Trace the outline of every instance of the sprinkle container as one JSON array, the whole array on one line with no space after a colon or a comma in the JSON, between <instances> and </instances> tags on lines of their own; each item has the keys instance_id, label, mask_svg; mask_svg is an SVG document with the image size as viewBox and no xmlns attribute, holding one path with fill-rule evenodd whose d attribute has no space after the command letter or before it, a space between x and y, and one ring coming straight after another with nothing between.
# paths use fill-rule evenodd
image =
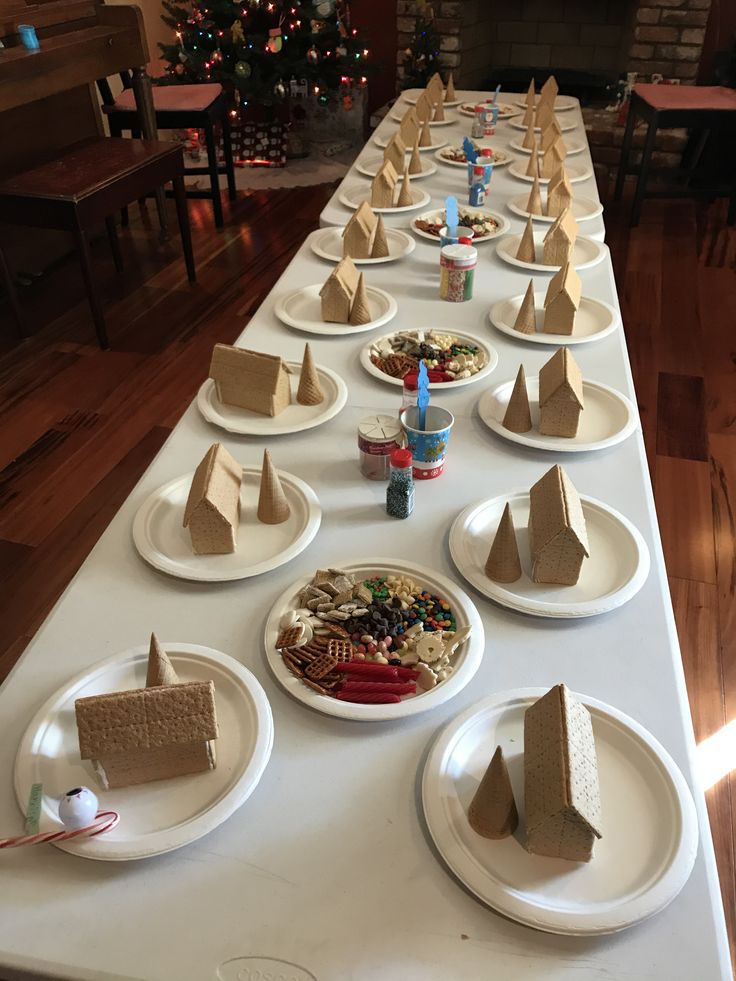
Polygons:
<instances>
[{"instance_id":1,"label":"sprinkle container","mask_svg":"<svg viewBox=\"0 0 736 981\"><path fill-rule=\"evenodd\" d=\"M361 474L369 480L387 480L389 477L391 452L401 447L402 431L399 419L386 415L375 415L363 419L358 426L358 442Z\"/></svg>"},{"instance_id":2,"label":"sprinkle container","mask_svg":"<svg viewBox=\"0 0 736 981\"><path fill-rule=\"evenodd\" d=\"M441 273L440 278L440 298L453 302L461 302L472 299L474 274L477 262L478 252L476 248L469 245L460 244L446 246L441 249L440 258Z\"/></svg>"}]
</instances>

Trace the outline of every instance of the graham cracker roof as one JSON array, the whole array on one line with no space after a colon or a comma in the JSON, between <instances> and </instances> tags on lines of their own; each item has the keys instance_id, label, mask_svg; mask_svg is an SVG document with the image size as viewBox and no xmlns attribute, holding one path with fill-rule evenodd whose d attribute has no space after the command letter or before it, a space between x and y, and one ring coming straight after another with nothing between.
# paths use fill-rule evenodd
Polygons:
<instances>
[{"instance_id":1,"label":"graham cracker roof","mask_svg":"<svg viewBox=\"0 0 736 981\"><path fill-rule=\"evenodd\" d=\"M349 228L356 224L361 226L366 233L370 234L377 223L377 216L373 211L368 201L364 200L348 221L341 236L344 237Z\"/></svg>"},{"instance_id":2,"label":"graham cracker roof","mask_svg":"<svg viewBox=\"0 0 736 981\"><path fill-rule=\"evenodd\" d=\"M524 723L525 789L525 818L528 831L536 829L547 820L563 811L578 819L597 837L601 838L601 807L596 754L590 714L563 683L554 687L526 710Z\"/></svg>"},{"instance_id":3,"label":"graham cracker roof","mask_svg":"<svg viewBox=\"0 0 736 981\"><path fill-rule=\"evenodd\" d=\"M236 461L222 444L216 443L211 446L195 471L185 509L183 524L185 528L189 524L193 512L205 501L229 522L238 514L238 506L242 476L242 466Z\"/></svg>"},{"instance_id":4,"label":"graham cracker roof","mask_svg":"<svg viewBox=\"0 0 736 981\"><path fill-rule=\"evenodd\" d=\"M544 241L555 238L557 236L564 236L569 242L574 243L576 239L578 227L571 210L568 206L558 217L550 227L545 236Z\"/></svg>"},{"instance_id":5,"label":"graham cracker roof","mask_svg":"<svg viewBox=\"0 0 736 981\"><path fill-rule=\"evenodd\" d=\"M213 681L187 683L119 692L77 699L75 707L81 758L95 759L132 751L215 739L218 735Z\"/></svg>"},{"instance_id":6,"label":"graham cracker roof","mask_svg":"<svg viewBox=\"0 0 736 981\"><path fill-rule=\"evenodd\" d=\"M582 293L582 281L572 262L567 261L550 280L546 291L544 304L545 308L559 293L565 292L573 302L576 308L579 306Z\"/></svg>"},{"instance_id":7,"label":"graham cracker roof","mask_svg":"<svg viewBox=\"0 0 736 981\"><path fill-rule=\"evenodd\" d=\"M214 347L210 365L209 376L215 380L224 380L220 375L227 376L231 370L251 370L257 373L264 382L269 382L275 387L283 364L282 359L276 356L218 343Z\"/></svg>"},{"instance_id":8,"label":"graham cracker roof","mask_svg":"<svg viewBox=\"0 0 736 981\"><path fill-rule=\"evenodd\" d=\"M532 539L537 553L559 535L569 529L575 536L583 548L585 555L589 557L589 545L582 507L577 491L562 467L555 464L530 490L530 514L529 521L532 528Z\"/></svg>"},{"instance_id":9,"label":"graham cracker roof","mask_svg":"<svg viewBox=\"0 0 736 981\"><path fill-rule=\"evenodd\" d=\"M359 275L354 263L350 257L346 256L337 264L323 285L320 291L320 297L334 288L338 288L352 299L357 288Z\"/></svg>"},{"instance_id":10,"label":"graham cracker roof","mask_svg":"<svg viewBox=\"0 0 736 981\"><path fill-rule=\"evenodd\" d=\"M563 347L558 350L540 370L539 375L539 404L542 408L553 397L576 402L581 409L584 403L583 392L583 381L580 368L567 347Z\"/></svg>"}]
</instances>

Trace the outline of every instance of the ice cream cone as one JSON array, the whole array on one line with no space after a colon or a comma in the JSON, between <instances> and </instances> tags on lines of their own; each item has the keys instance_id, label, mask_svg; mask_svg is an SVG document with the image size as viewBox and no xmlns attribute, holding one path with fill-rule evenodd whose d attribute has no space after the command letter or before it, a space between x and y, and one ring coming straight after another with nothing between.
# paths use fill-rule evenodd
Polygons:
<instances>
[{"instance_id":1,"label":"ice cream cone","mask_svg":"<svg viewBox=\"0 0 736 981\"><path fill-rule=\"evenodd\" d=\"M349 322L352 325L368 324L371 320L371 316L363 274L360 273L358 284L351 308Z\"/></svg>"},{"instance_id":2,"label":"ice cream cone","mask_svg":"<svg viewBox=\"0 0 736 981\"><path fill-rule=\"evenodd\" d=\"M502 839L512 834L518 826L518 815L508 771L500 745L496 750L475 794L468 811L468 820L472 828L481 836L491 839Z\"/></svg>"},{"instance_id":3,"label":"ice cream cone","mask_svg":"<svg viewBox=\"0 0 736 981\"><path fill-rule=\"evenodd\" d=\"M306 342L297 393L297 402L303 405L318 405L324 400L324 394L320 386L318 374L313 361L310 345Z\"/></svg>"},{"instance_id":4,"label":"ice cream cone","mask_svg":"<svg viewBox=\"0 0 736 981\"><path fill-rule=\"evenodd\" d=\"M273 465L269 451L265 449L264 453L257 514L259 521L269 524L278 524L287 520L290 514L290 508L284 492L277 472Z\"/></svg>"},{"instance_id":5,"label":"ice cream cone","mask_svg":"<svg viewBox=\"0 0 736 981\"><path fill-rule=\"evenodd\" d=\"M146 687L179 684L179 679L173 666L165 651L161 647L154 632L151 636L146 681Z\"/></svg>"},{"instance_id":6,"label":"ice cream cone","mask_svg":"<svg viewBox=\"0 0 736 981\"><path fill-rule=\"evenodd\" d=\"M513 432L518 433L528 432L532 428L532 424L523 364L519 369L512 393L503 420L503 426Z\"/></svg>"}]
</instances>

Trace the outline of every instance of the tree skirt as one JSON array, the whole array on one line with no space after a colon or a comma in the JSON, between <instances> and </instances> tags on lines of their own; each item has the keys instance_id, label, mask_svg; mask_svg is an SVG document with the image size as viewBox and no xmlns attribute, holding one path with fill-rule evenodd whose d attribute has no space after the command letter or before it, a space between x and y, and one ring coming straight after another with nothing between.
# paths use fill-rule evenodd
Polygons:
<instances>
[{"instance_id":1,"label":"tree skirt","mask_svg":"<svg viewBox=\"0 0 736 981\"><path fill-rule=\"evenodd\" d=\"M235 166L235 177L238 190L255 190L301 186L309 186L341 180L345 176L358 153L360 148L351 148L331 156L325 156L320 147L313 147L309 156L302 159L289 159L283 168ZM197 175L184 178L188 189L209 190L209 177L205 175ZM220 174L221 187L226 187L226 175Z\"/></svg>"}]
</instances>

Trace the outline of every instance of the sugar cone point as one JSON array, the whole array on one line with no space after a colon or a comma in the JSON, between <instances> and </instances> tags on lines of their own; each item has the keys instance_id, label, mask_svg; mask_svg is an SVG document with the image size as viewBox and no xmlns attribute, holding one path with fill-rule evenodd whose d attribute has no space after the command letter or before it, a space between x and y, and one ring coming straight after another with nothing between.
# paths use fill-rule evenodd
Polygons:
<instances>
[{"instance_id":1,"label":"sugar cone point","mask_svg":"<svg viewBox=\"0 0 736 981\"><path fill-rule=\"evenodd\" d=\"M532 215L541 215L544 213L542 209L542 204L539 180L535 173L534 182L527 203L527 211Z\"/></svg>"},{"instance_id":2,"label":"sugar cone point","mask_svg":"<svg viewBox=\"0 0 736 981\"><path fill-rule=\"evenodd\" d=\"M491 839L502 839L512 834L518 826L518 815L508 771L500 745L496 750L469 807L468 818L470 825L478 834Z\"/></svg>"},{"instance_id":3,"label":"sugar cone point","mask_svg":"<svg viewBox=\"0 0 736 981\"><path fill-rule=\"evenodd\" d=\"M257 514L259 521L269 524L278 524L286 520L290 514L290 508L276 470L273 465L269 451L265 449L264 453Z\"/></svg>"},{"instance_id":4,"label":"sugar cone point","mask_svg":"<svg viewBox=\"0 0 736 981\"><path fill-rule=\"evenodd\" d=\"M390 253L387 240L384 222L380 213L377 217L377 221L371 254L371 258L380 258L389 256Z\"/></svg>"},{"instance_id":5,"label":"sugar cone point","mask_svg":"<svg viewBox=\"0 0 736 981\"><path fill-rule=\"evenodd\" d=\"M445 102L452 101L456 100L456 93L454 81L453 72L451 71L448 78L446 87L445 96Z\"/></svg>"},{"instance_id":6,"label":"sugar cone point","mask_svg":"<svg viewBox=\"0 0 736 981\"><path fill-rule=\"evenodd\" d=\"M352 325L358 325L370 323L371 317L363 273L360 273L359 280L355 295L350 312L349 323Z\"/></svg>"},{"instance_id":7,"label":"sugar cone point","mask_svg":"<svg viewBox=\"0 0 736 981\"><path fill-rule=\"evenodd\" d=\"M523 365L521 364L503 420L503 426L513 432L518 433L528 432L532 428L532 424Z\"/></svg>"},{"instance_id":8,"label":"sugar cone point","mask_svg":"<svg viewBox=\"0 0 736 981\"><path fill-rule=\"evenodd\" d=\"M409 174L421 174L423 169L421 158L419 151L418 142L414 144L409 165Z\"/></svg>"},{"instance_id":9,"label":"sugar cone point","mask_svg":"<svg viewBox=\"0 0 736 981\"><path fill-rule=\"evenodd\" d=\"M156 636L153 632L151 636L146 681L146 687L177 684L179 680L175 670L170 660L159 644Z\"/></svg>"},{"instance_id":10,"label":"sugar cone point","mask_svg":"<svg viewBox=\"0 0 736 981\"><path fill-rule=\"evenodd\" d=\"M533 228L533 222L531 217L529 217L526 227L520 241L516 256L520 261L531 263L535 262L536 256Z\"/></svg>"},{"instance_id":11,"label":"sugar cone point","mask_svg":"<svg viewBox=\"0 0 736 981\"><path fill-rule=\"evenodd\" d=\"M524 334L532 334L536 333L536 319L535 310L534 287L533 280L530 280L514 324L514 330Z\"/></svg>"},{"instance_id":12,"label":"sugar cone point","mask_svg":"<svg viewBox=\"0 0 736 981\"><path fill-rule=\"evenodd\" d=\"M304 352L297 394L297 403L304 405L318 405L324 400L324 394L320 386L318 374L313 360L310 344L306 343Z\"/></svg>"},{"instance_id":13,"label":"sugar cone point","mask_svg":"<svg viewBox=\"0 0 736 981\"><path fill-rule=\"evenodd\" d=\"M428 121L425 121L422 128L419 145L422 147L428 147L432 145L432 142L429 124Z\"/></svg>"},{"instance_id":14,"label":"sugar cone point","mask_svg":"<svg viewBox=\"0 0 736 981\"><path fill-rule=\"evenodd\" d=\"M411 190L411 183L408 168L405 168L397 203L398 207L405 207L413 204L413 198Z\"/></svg>"},{"instance_id":15,"label":"sugar cone point","mask_svg":"<svg viewBox=\"0 0 736 981\"><path fill-rule=\"evenodd\" d=\"M438 122L445 121L444 109L442 100L435 106L433 121Z\"/></svg>"},{"instance_id":16,"label":"sugar cone point","mask_svg":"<svg viewBox=\"0 0 736 981\"><path fill-rule=\"evenodd\" d=\"M536 143L536 137L533 122L528 125L521 145L526 149L532 149Z\"/></svg>"},{"instance_id":17,"label":"sugar cone point","mask_svg":"<svg viewBox=\"0 0 736 981\"><path fill-rule=\"evenodd\" d=\"M539 164L537 140L535 138L531 147L531 152L528 164L527 163L526 175L532 177L538 177L539 173Z\"/></svg>"},{"instance_id":18,"label":"sugar cone point","mask_svg":"<svg viewBox=\"0 0 736 981\"><path fill-rule=\"evenodd\" d=\"M491 579L498 582L509 583L517 581L521 575L521 567L515 531L509 504L507 503L498 526L485 566L486 575Z\"/></svg>"}]
</instances>

